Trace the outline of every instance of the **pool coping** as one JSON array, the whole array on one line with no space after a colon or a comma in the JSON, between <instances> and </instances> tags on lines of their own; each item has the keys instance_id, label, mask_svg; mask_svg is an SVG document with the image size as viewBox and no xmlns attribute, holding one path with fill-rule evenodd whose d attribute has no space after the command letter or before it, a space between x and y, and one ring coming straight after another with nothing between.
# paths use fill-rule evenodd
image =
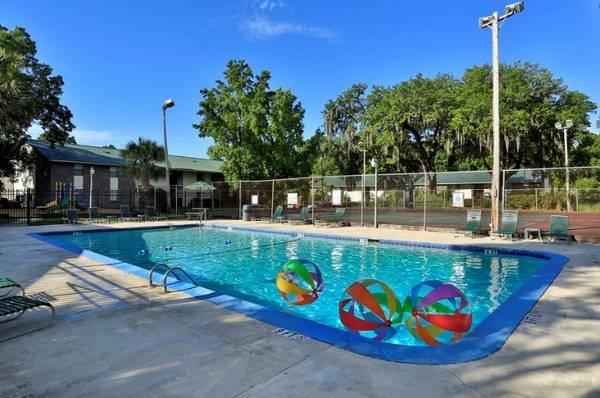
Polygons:
<instances>
[{"instance_id":1,"label":"pool coping","mask_svg":"<svg viewBox=\"0 0 600 398\"><path fill-rule=\"evenodd\" d=\"M488 356L499 350L552 283L569 259L564 256L549 252L473 245L432 243L387 239L380 239L379 244L421 248L427 248L527 256L545 259L547 261L527 279L524 284L461 340L453 344L438 346L411 346L375 341L347 331L329 326L203 287L184 282L178 283L176 287L180 292L197 299L207 301L257 320L295 331L319 341L359 354L390 361L417 364L454 364L477 360ZM146 226L118 229L95 229L35 232L27 235L54 246L66 250L147 280L150 270L81 248L72 244L53 239L51 235L97 232L111 232L127 230L172 229L199 227L196 225L169 226ZM211 224L202 228L214 228L284 235L295 237L300 236L321 239L359 242L374 239L369 238L310 232L276 231L263 228ZM153 282L160 283L162 278L156 277Z\"/></svg>"}]
</instances>

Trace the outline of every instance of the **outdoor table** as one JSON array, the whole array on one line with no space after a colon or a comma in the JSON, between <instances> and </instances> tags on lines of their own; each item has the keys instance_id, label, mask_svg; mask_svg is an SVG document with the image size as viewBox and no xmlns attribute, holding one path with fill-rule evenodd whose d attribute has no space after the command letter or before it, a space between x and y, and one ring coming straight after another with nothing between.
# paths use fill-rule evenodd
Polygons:
<instances>
[{"instance_id":1,"label":"outdoor table","mask_svg":"<svg viewBox=\"0 0 600 398\"><path fill-rule=\"evenodd\" d=\"M537 238L538 240L542 240L542 236L541 229L539 228L525 228L524 231L524 239L526 239L526 240L530 238L530 235L534 233L537 234Z\"/></svg>"}]
</instances>

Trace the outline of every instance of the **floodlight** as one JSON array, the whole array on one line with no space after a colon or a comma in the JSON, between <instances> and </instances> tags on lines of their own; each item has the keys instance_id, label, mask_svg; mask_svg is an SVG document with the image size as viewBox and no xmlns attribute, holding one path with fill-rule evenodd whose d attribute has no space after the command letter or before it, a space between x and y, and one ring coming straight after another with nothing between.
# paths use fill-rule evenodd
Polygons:
<instances>
[{"instance_id":1,"label":"floodlight","mask_svg":"<svg viewBox=\"0 0 600 398\"><path fill-rule=\"evenodd\" d=\"M373 158L371 160L371 165L373 168L377 168L378 164L378 163L377 159Z\"/></svg>"},{"instance_id":2,"label":"floodlight","mask_svg":"<svg viewBox=\"0 0 600 398\"><path fill-rule=\"evenodd\" d=\"M563 127L561 123L560 122L556 122L555 124L555 128L558 130L561 130Z\"/></svg>"},{"instance_id":3,"label":"floodlight","mask_svg":"<svg viewBox=\"0 0 600 398\"><path fill-rule=\"evenodd\" d=\"M171 108L171 107L175 106L175 103L173 99L168 99L163 103L162 108L163 109Z\"/></svg>"},{"instance_id":4,"label":"floodlight","mask_svg":"<svg viewBox=\"0 0 600 398\"><path fill-rule=\"evenodd\" d=\"M481 28L485 28L492 22L493 18L492 16L489 16L485 17L479 18L479 27Z\"/></svg>"},{"instance_id":5,"label":"floodlight","mask_svg":"<svg viewBox=\"0 0 600 398\"><path fill-rule=\"evenodd\" d=\"M510 4L506 6L505 7L505 13L508 14L515 14L523 11L524 9L524 1L519 1L521 2Z\"/></svg>"},{"instance_id":6,"label":"floodlight","mask_svg":"<svg viewBox=\"0 0 600 398\"><path fill-rule=\"evenodd\" d=\"M573 125L573 121L571 119L567 119L566 122L566 128L571 128Z\"/></svg>"}]
</instances>

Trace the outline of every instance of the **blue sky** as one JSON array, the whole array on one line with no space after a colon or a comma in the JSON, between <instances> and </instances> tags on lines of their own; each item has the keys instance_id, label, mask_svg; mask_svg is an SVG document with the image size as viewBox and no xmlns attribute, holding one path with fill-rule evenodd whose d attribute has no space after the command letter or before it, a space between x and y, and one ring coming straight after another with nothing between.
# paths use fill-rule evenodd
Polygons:
<instances>
[{"instance_id":1,"label":"blue sky","mask_svg":"<svg viewBox=\"0 0 600 398\"><path fill-rule=\"evenodd\" d=\"M199 89L215 84L229 59L246 59L256 72L266 68L272 72L272 86L292 89L305 107L305 136L310 136L321 123L321 110L325 102L356 82L387 85L397 83L418 73L430 75L445 71L460 76L466 67L490 62L490 31L478 29L478 18L503 8L511 0L349 1L238 0L222 1L73 1L3 0L0 6L0 24L11 29L16 26L24 26L38 43L38 58L52 66L65 80L63 101L73 112L77 138L80 143L96 145L112 143L121 146L140 135L162 141L160 105L166 98L173 97L177 106L169 111L169 148L171 153L204 157L211 140L199 138L191 123L198 122ZM595 103L600 103L600 3L596 0L526 0L526 11L508 20L501 30L501 58L502 62L527 61L540 63L564 79L570 88L584 91Z\"/></svg>"}]
</instances>

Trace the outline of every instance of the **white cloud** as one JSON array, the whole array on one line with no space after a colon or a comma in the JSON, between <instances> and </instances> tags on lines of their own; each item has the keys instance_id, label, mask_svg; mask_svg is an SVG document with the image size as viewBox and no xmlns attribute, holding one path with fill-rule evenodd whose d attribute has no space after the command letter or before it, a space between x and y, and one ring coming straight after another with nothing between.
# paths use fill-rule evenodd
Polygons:
<instances>
[{"instance_id":1,"label":"white cloud","mask_svg":"<svg viewBox=\"0 0 600 398\"><path fill-rule=\"evenodd\" d=\"M326 28L311 26L304 24L297 24L273 21L263 17L256 17L246 21L242 25L242 29L252 37L258 39L267 39L279 36L291 34L299 35L323 39L334 42L337 36L334 31Z\"/></svg>"},{"instance_id":2,"label":"white cloud","mask_svg":"<svg viewBox=\"0 0 600 398\"><path fill-rule=\"evenodd\" d=\"M128 140L127 136L117 131L107 130L98 130L77 128L70 133L74 136L78 144L99 146L111 144L118 146L123 146ZM27 131L30 136L36 140L43 131L42 127L38 124L33 124Z\"/></svg>"},{"instance_id":3,"label":"white cloud","mask_svg":"<svg viewBox=\"0 0 600 398\"><path fill-rule=\"evenodd\" d=\"M81 129L77 128L70 135L74 136L78 144L91 145L105 145L112 144L117 146L123 143L123 135L116 131L103 130Z\"/></svg>"},{"instance_id":4,"label":"white cloud","mask_svg":"<svg viewBox=\"0 0 600 398\"><path fill-rule=\"evenodd\" d=\"M283 8L285 4L284 1L280 0L259 0L259 8L264 11L272 11L276 8Z\"/></svg>"}]
</instances>

